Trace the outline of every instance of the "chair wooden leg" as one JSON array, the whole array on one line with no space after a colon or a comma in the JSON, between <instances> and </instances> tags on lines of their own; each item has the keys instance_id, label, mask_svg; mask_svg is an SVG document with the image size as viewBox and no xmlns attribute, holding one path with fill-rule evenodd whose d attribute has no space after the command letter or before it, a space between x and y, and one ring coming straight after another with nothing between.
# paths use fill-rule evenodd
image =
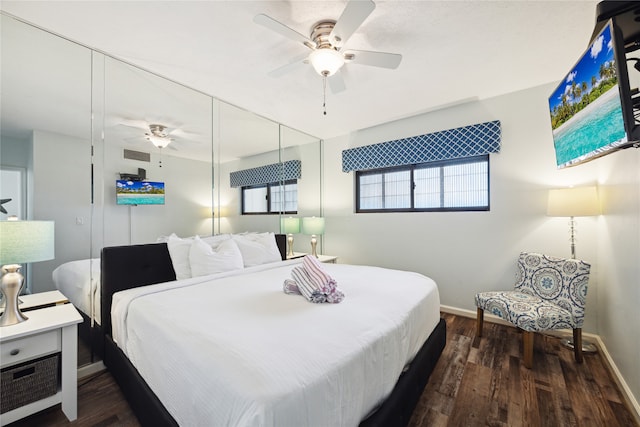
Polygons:
<instances>
[{"instance_id":1,"label":"chair wooden leg","mask_svg":"<svg viewBox=\"0 0 640 427\"><path fill-rule=\"evenodd\" d=\"M534 332L528 331L523 331L523 346L524 360L524 364L526 368L531 369L533 365L533 358L534 336Z\"/></svg>"},{"instance_id":2,"label":"chair wooden leg","mask_svg":"<svg viewBox=\"0 0 640 427\"><path fill-rule=\"evenodd\" d=\"M577 328L573 330L573 334L574 354L575 360L578 364L583 362L582 346L582 328Z\"/></svg>"},{"instance_id":3,"label":"chair wooden leg","mask_svg":"<svg viewBox=\"0 0 640 427\"><path fill-rule=\"evenodd\" d=\"M482 337L483 333L483 318L484 310L480 308L477 308L477 318L476 323L477 325L477 329L476 333L477 337Z\"/></svg>"}]
</instances>

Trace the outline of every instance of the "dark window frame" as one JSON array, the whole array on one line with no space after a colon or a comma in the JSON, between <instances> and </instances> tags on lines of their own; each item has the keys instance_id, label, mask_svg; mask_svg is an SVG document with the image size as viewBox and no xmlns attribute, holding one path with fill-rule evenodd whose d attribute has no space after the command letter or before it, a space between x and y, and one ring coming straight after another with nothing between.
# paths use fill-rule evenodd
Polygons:
<instances>
[{"instance_id":1,"label":"dark window frame","mask_svg":"<svg viewBox=\"0 0 640 427\"><path fill-rule=\"evenodd\" d=\"M355 213L377 213L400 212L450 212L473 211L490 211L490 167L489 154L477 156L407 165L382 168L360 171L356 171L355 176ZM487 168L487 202L486 206L437 207L423 208L415 208L415 193L416 185L413 172L417 169L430 168L439 168L440 172L440 198L442 206L445 193L444 188L444 181L442 178L445 166L456 165L486 162ZM360 208L360 180L361 176L376 175L400 171L410 171L410 207L404 208L386 208L366 209ZM382 186L384 191L384 182ZM382 196L384 198L384 192Z\"/></svg>"},{"instance_id":2,"label":"dark window frame","mask_svg":"<svg viewBox=\"0 0 640 427\"><path fill-rule=\"evenodd\" d=\"M292 179L290 180L261 184L250 185L241 187L241 215L268 215L291 214L298 214L297 210L293 211L271 211L271 189L274 187L279 187L282 185L293 184L297 184L297 179ZM245 212L245 202L244 191L247 189L254 189L256 188L267 188L266 203L267 211L261 212Z\"/></svg>"}]
</instances>

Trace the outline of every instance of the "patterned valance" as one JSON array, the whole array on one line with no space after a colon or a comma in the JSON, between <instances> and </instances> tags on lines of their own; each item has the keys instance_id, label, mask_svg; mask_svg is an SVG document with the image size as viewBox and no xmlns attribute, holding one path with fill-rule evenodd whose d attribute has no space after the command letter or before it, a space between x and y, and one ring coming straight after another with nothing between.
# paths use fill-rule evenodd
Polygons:
<instances>
[{"instance_id":1,"label":"patterned valance","mask_svg":"<svg viewBox=\"0 0 640 427\"><path fill-rule=\"evenodd\" d=\"M271 183L288 180L301 178L301 160L292 160L285 162L267 165L254 168L237 171L230 173L230 181L231 187L242 187L254 185Z\"/></svg>"},{"instance_id":2,"label":"patterned valance","mask_svg":"<svg viewBox=\"0 0 640 427\"><path fill-rule=\"evenodd\" d=\"M492 121L443 131L344 150L342 154L342 171L346 172L422 163L434 161L476 156L500 151L501 135L500 121Z\"/></svg>"}]
</instances>

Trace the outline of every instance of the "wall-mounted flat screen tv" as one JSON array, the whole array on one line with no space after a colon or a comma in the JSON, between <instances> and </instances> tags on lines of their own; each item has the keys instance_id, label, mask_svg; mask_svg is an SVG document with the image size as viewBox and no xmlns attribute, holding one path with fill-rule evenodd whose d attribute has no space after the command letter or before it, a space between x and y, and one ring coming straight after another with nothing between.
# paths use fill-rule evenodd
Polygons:
<instances>
[{"instance_id":1,"label":"wall-mounted flat screen tv","mask_svg":"<svg viewBox=\"0 0 640 427\"><path fill-rule=\"evenodd\" d=\"M593 159L628 145L628 138L625 126L625 113L623 109L624 97L628 90L623 90L628 83L624 55L621 65L618 60L616 41L613 25L610 20L602 29L585 52L549 98L549 104L557 168L573 166Z\"/></svg>"},{"instance_id":2,"label":"wall-mounted flat screen tv","mask_svg":"<svg viewBox=\"0 0 640 427\"><path fill-rule=\"evenodd\" d=\"M163 205L165 202L165 186L164 182L137 181L131 180L116 180L116 203L119 205Z\"/></svg>"}]
</instances>

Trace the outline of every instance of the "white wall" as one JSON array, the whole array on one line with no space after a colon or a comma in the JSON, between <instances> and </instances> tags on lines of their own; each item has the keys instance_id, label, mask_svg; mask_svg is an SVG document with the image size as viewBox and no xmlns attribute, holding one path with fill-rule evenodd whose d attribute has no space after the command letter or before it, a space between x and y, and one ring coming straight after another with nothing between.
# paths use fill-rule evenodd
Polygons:
<instances>
[{"instance_id":1,"label":"white wall","mask_svg":"<svg viewBox=\"0 0 640 427\"><path fill-rule=\"evenodd\" d=\"M632 316L640 302L640 175L640 152L630 149L572 168L556 170L547 102L555 83L481 101L474 102L397 121L325 141L324 154L324 213L326 220L325 253L339 256L339 262L374 265L417 271L436 279L443 305L475 311L474 296L478 291L508 289L514 284L515 261L520 251L537 251L558 256L570 256L567 219L546 217L547 189L600 183L605 216L577 218L577 257L592 264L584 331L600 334L635 396L640 396L640 349L638 316ZM490 156L491 211L484 212L354 214L354 173L341 173L341 151L348 148L500 119L502 127L502 152Z\"/></svg>"},{"instance_id":2,"label":"white wall","mask_svg":"<svg viewBox=\"0 0 640 427\"><path fill-rule=\"evenodd\" d=\"M55 259L31 264L30 292L36 293L55 289L51 276L52 271L59 265L67 261L88 258L90 253L91 194L90 141L43 131L33 131L33 163L32 167L33 189L30 193L33 198L31 220L53 220L55 224Z\"/></svg>"},{"instance_id":3,"label":"white wall","mask_svg":"<svg viewBox=\"0 0 640 427\"><path fill-rule=\"evenodd\" d=\"M628 149L597 160L599 170L600 194L602 199L604 215L600 219L598 225L599 250L598 255L599 274L598 317L597 331L623 377L629 390L636 396L636 411L640 412L638 401L640 395L640 318L637 314L640 301L640 151L636 149Z\"/></svg>"}]
</instances>

